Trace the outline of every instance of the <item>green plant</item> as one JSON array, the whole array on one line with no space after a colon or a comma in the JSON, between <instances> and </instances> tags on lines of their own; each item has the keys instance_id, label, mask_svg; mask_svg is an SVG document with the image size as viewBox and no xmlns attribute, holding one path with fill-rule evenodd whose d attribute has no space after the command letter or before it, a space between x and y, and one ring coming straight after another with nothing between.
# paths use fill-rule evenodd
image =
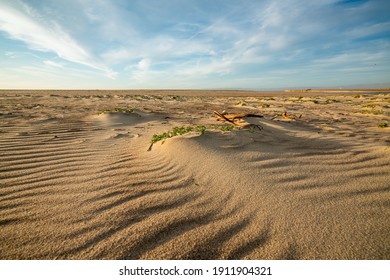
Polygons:
<instances>
[{"instance_id":1,"label":"green plant","mask_svg":"<svg viewBox=\"0 0 390 280\"><path fill-rule=\"evenodd\" d=\"M332 103L340 102L338 100L334 99L327 99L326 102L327 104Z\"/></svg>"},{"instance_id":2,"label":"green plant","mask_svg":"<svg viewBox=\"0 0 390 280\"><path fill-rule=\"evenodd\" d=\"M128 114L133 113L135 109L133 108L116 108L112 109L105 109L99 112L98 114L109 113L109 112L113 112L128 113Z\"/></svg>"},{"instance_id":3,"label":"green plant","mask_svg":"<svg viewBox=\"0 0 390 280\"><path fill-rule=\"evenodd\" d=\"M356 112L357 113L364 114L368 114L379 115L384 113L384 111L382 110L364 110Z\"/></svg>"},{"instance_id":4,"label":"green plant","mask_svg":"<svg viewBox=\"0 0 390 280\"><path fill-rule=\"evenodd\" d=\"M168 138L172 138L172 137L185 134L190 132L193 131L194 128L190 126L185 127L183 126L181 127L175 127L170 131L159 134L155 134L152 136L151 143L153 144L159 141L164 140ZM204 132L203 130L203 133L198 128L198 127L202 127L200 126L197 127L198 130L202 135ZM206 128L207 127L201 126L205 128L203 129L206 130Z\"/></svg>"},{"instance_id":5,"label":"green plant","mask_svg":"<svg viewBox=\"0 0 390 280\"><path fill-rule=\"evenodd\" d=\"M388 122L385 121L378 124L379 129L380 128L384 128L389 127Z\"/></svg>"},{"instance_id":6,"label":"green plant","mask_svg":"<svg viewBox=\"0 0 390 280\"><path fill-rule=\"evenodd\" d=\"M376 107L376 105L374 104L366 104L368 105L364 105L363 108L371 108L372 109Z\"/></svg>"},{"instance_id":7,"label":"green plant","mask_svg":"<svg viewBox=\"0 0 390 280\"><path fill-rule=\"evenodd\" d=\"M184 127L174 127L171 132L168 133L170 133L170 137L172 137L185 134L192 131L193 129L194 128L190 126L186 127L182 126Z\"/></svg>"},{"instance_id":8,"label":"green plant","mask_svg":"<svg viewBox=\"0 0 390 280\"><path fill-rule=\"evenodd\" d=\"M236 127L232 125L211 125L210 124L209 129L219 130L224 132L228 132L233 130L237 128Z\"/></svg>"},{"instance_id":9,"label":"green plant","mask_svg":"<svg viewBox=\"0 0 390 280\"><path fill-rule=\"evenodd\" d=\"M152 136L151 143L153 144L164 139L170 138L169 137L169 135L166 131L165 133L159 134L155 134Z\"/></svg>"},{"instance_id":10,"label":"green plant","mask_svg":"<svg viewBox=\"0 0 390 280\"><path fill-rule=\"evenodd\" d=\"M199 133L204 134L206 130L206 127L203 125L198 125L196 128L198 132L201 132Z\"/></svg>"},{"instance_id":11,"label":"green plant","mask_svg":"<svg viewBox=\"0 0 390 280\"><path fill-rule=\"evenodd\" d=\"M247 105L245 101L246 100L242 100L238 101L235 105L240 106L246 106Z\"/></svg>"},{"instance_id":12,"label":"green plant","mask_svg":"<svg viewBox=\"0 0 390 280\"><path fill-rule=\"evenodd\" d=\"M311 102L315 104L318 104L320 102L318 100L312 99L306 99L306 100L299 98L298 101L301 102Z\"/></svg>"},{"instance_id":13,"label":"green plant","mask_svg":"<svg viewBox=\"0 0 390 280\"><path fill-rule=\"evenodd\" d=\"M195 128L191 126L187 126L175 127L171 130L170 131L159 134L154 134L151 139L151 144L148 150L150 152L151 148L156 142L163 141L166 139L171 138L177 136L186 134L195 130L201 134L204 134L207 129L205 125L199 125L195 127ZM210 128L214 129L218 129L225 132L230 131L232 131L235 127L232 125L223 125L219 126L210 126Z\"/></svg>"},{"instance_id":14,"label":"green plant","mask_svg":"<svg viewBox=\"0 0 390 280\"><path fill-rule=\"evenodd\" d=\"M233 125L221 125L223 126L219 126L216 128L224 132L231 131L235 128Z\"/></svg>"}]
</instances>

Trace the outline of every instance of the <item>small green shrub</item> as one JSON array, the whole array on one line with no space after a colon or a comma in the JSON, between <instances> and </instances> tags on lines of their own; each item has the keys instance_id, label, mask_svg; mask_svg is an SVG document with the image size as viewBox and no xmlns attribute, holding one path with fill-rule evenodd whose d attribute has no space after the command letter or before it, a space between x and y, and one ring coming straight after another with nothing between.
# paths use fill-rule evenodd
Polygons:
<instances>
[{"instance_id":1,"label":"small green shrub","mask_svg":"<svg viewBox=\"0 0 390 280\"><path fill-rule=\"evenodd\" d=\"M216 128L224 132L231 131L235 128L233 125L221 125L223 126L219 126Z\"/></svg>"},{"instance_id":2,"label":"small green shrub","mask_svg":"<svg viewBox=\"0 0 390 280\"><path fill-rule=\"evenodd\" d=\"M204 134L207 129L205 125L199 125L195 127L189 126L175 127L171 130L160 134L154 134L151 139L151 145L148 150L151 150L152 145L160 141L177 136L186 134L195 130L201 134ZM232 125L222 125L220 126L210 126L211 129L216 129L220 130L224 132L232 131L236 127Z\"/></svg>"},{"instance_id":3,"label":"small green shrub","mask_svg":"<svg viewBox=\"0 0 390 280\"><path fill-rule=\"evenodd\" d=\"M176 136L183 135L192 131L193 131L194 128L190 126L185 127L183 126L181 127L175 127L170 131L159 134L155 134L152 136L151 143L153 144L159 141L164 140L168 138L171 138ZM206 129L207 128L203 126L199 126L198 125L197 130L203 134ZM198 128L199 127L204 127L204 130L201 129L203 128Z\"/></svg>"},{"instance_id":4,"label":"small green shrub","mask_svg":"<svg viewBox=\"0 0 390 280\"><path fill-rule=\"evenodd\" d=\"M247 105L245 101L246 100L241 100L239 101L234 105L239 106L246 106Z\"/></svg>"},{"instance_id":5,"label":"small green shrub","mask_svg":"<svg viewBox=\"0 0 390 280\"><path fill-rule=\"evenodd\" d=\"M167 132L160 134L156 134L152 136L151 143L153 144L159 141L169 138L169 134Z\"/></svg>"},{"instance_id":6,"label":"small green shrub","mask_svg":"<svg viewBox=\"0 0 390 280\"><path fill-rule=\"evenodd\" d=\"M128 114L133 113L135 109L133 108L116 108L112 109L105 109L99 112L98 114L109 113L109 112L113 112L128 113Z\"/></svg>"},{"instance_id":7,"label":"small green shrub","mask_svg":"<svg viewBox=\"0 0 390 280\"><path fill-rule=\"evenodd\" d=\"M206 127L203 125L198 125L196 128L196 130L202 134L204 134L206 130Z\"/></svg>"},{"instance_id":8,"label":"small green shrub","mask_svg":"<svg viewBox=\"0 0 390 280\"><path fill-rule=\"evenodd\" d=\"M388 122L385 121L378 124L379 129L380 128L384 128L389 127Z\"/></svg>"},{"instance_id":9,"label":"small green shrub","mask_svg":"<svg viewBox=\"0 0 390 280\"><path fill-rule=\"evenodd\" d=\"M185 134L191 132L193 129L194 128L189 126L187 127L174 127L170 133L170 137L172 137Z\"/></svg>"},{"instance_id":10,"label":"small green shrub","mask_svg":"<svg viewBox=\"0 0 390 280\"><path fill-rule=\"evenodd\" d=\"M367 114L380 115L384 113L384 111L382 110L364 110L356 112L357 113L363 114Z\"/></svg>"}]
</instances>

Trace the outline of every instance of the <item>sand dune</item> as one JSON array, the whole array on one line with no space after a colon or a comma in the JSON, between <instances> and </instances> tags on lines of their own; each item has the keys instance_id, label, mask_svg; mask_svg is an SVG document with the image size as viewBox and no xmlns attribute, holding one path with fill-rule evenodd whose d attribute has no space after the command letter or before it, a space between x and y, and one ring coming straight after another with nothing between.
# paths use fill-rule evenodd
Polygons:
<instances>
[{"instance_id":1,"label":"sand dune","mask_svg":"<svg viewBox=\"0 0 390 280\"><path fill-rule=\"evenodd\" d=\"M124 92L105 94L98 92L1 92L0 139L0 259L390 259L390 183L390 129L377 126L390 121L389 93L306 96L302 93L280 93L272 96L259 93L244 97L198 94L170 95L166 93L128 94ZM247 120L262 126L262 130L245 129L222 132L213 114L213 110L264 114L264 118ZM158 142L148 151L152 135L168 131L174 127L205 125L206 133L193 132ZM285 110L291 115L302 115L301 119L284 119L280 116Z\"/></svg>"}]
</instances>

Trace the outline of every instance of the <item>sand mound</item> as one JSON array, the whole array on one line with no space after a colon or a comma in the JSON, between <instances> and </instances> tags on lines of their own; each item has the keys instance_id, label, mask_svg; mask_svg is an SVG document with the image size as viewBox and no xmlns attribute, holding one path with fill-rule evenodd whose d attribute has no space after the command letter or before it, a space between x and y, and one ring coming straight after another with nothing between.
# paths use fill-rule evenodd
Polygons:
<instances>
[{"instance_id":1,"label":"sand mound","mask_svg":"<svg viewBox=\"0 0 390 280\"><path fill-rule=\"evenodd\" d=\"M213 132L197 137L181 137L167 140L163 145L155 147L156 152L168 158L167 162L174 162L185 169L185 173L190 175L200 189L205 188L210 198L222 214L234 207L238 219L234 222L228 220L232 215L226 216L225 224L230 224L230 229L225 229L226 233L234 231L237 236L246 237L239 241L234 238L214 240L220 246L212 257L249 258L385 258L387 253L381 248L389 239L383 227L387 219L379 212L386 203L386 195L390 189L388 185L388 173L382 170L390 164L390 160L382 155L389 152L386 148L366 147L360 143L349 143L332 137L326 138L312 132L301 130L294 130L287 124L272 124L270 122L264 125L264 131L254 133L239 131L228 134ZM373 236L362 243L361 236ZM207 233L202 233L207 240L207 234L213 235L211 228ZM240 246L251 249L241 249L235 242L244 242ZM374 211L369 205L378 205Z\"/></svg>"},{"instance_id":2,"label":"sand mound","mask_svg":"<svg viewBox=\"0 0 390 280\"><path fill-rule=\"evenodd\" d=\"M143 112L139 110L135 110L131 113L117 112L105 112L93 115L88 117L87 119L92 120L100 121L107 126L118 126L125 125L129 126L144 122L155 120L156 118L155 114Z\"/></svg>"}]
</instances>

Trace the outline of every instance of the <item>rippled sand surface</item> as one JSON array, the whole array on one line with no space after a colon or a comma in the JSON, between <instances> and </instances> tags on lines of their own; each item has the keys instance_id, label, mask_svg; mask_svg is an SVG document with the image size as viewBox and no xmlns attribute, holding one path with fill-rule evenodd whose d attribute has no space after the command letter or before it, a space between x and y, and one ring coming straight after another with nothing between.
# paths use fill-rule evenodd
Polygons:
<instances>
[{"instance_id":1,"label":"rippled sand surface","mask_svg":"<svg viewBox=\"0 0 390 280\"><path fill-rule=\"evenodd\" d=\"M390 124L390 93L328 93L282 92L278 93L167 91L130 92L122 91L1 91L0 97L0 259L390 259L390 127L382 127ZM223 130L213 114L214 110L235 113L263 114L264 118L247 120L264 128ZM165 133L176 126L206 126L205 134L194 132L156 142L148 152L152 135ZM282 118L282 111L292 118Z\"/></svg>"}]
</instances>

